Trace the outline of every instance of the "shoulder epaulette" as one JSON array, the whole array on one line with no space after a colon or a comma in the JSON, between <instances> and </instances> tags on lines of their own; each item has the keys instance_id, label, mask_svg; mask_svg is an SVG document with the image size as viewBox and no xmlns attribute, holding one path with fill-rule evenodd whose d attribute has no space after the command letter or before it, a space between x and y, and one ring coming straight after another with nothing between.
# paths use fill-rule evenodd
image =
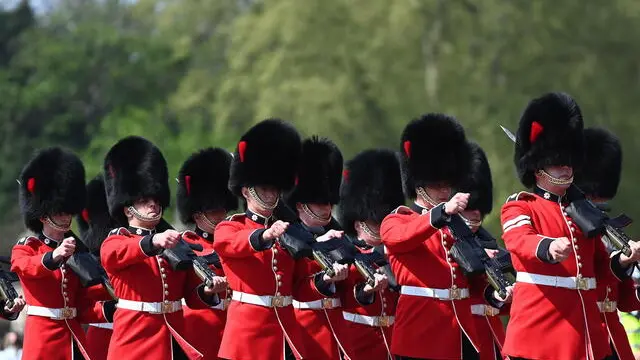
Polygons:
<instances>
[{"instance_id":1,"label":"shoulder epaulette","mask_svg":"<svg viewBox=\"0 0 640 360\"><path fill-rule=\"evenodd\" d=\"M229 221L233 221L237 220L246 214L244 213L238 213L231 215L226 218L225 220Z\"/></svg>"},{"instance_id":2,"label":"shoulder epaulette","mask_svg":"<svg viewBox=\"0 0 640 360\"><path fill-rule=\"evenodd\" d=\"M109 233L109 235L119 235L130 236L131 234L128 230L128 229L124 227L119 227L121 228L116 228L111 230Z\"/></svg>"},{"instance_id":3,"label":"shoulder epaulette","mask_svg":"<svg viewBox=\"0 0 640 360\"><path fill-rule=\"evenodd\" d=\"M414 211L410 208L406 206L402 205L392 211L392 214L412 214Z\"/></svg>"},{"instance_id":4,"label":"shoulder epaulette","mask_svg":"<svg viewBox=\"0 0 640 360\"><path fill-rule=\"evenodd\" d=\"M35 240L39 240L35 237L31 236L27 236L18 240L17 245L25 245L29 243L30 241Z\"/></svg>"},{"instance_id":5,"label":"shoulder epaulette","mask_svg":"<svg viewBox=\"0 0 640 360\"><path fill-rule=\"evenodd\" d=\"M508 202L522 200L533 199L535 198L534 194L524 191L520 191L522 192L515 193L509 196L505 202L506 203Z\"/></svg>"}]
</instances>

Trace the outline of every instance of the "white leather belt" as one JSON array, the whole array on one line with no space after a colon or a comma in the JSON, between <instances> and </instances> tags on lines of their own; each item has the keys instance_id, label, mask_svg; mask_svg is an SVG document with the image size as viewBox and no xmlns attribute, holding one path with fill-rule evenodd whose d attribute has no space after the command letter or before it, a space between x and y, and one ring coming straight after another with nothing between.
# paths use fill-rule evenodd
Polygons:
<instances>
[{"instance_id":1,"label":"white leather belt","mask_svg":"<svg viewBox=\"0 0 640 360\"><path fill-rule=\"evenodd\" d=\"M600 312L607 313L616 312L617 310L617 302L615 301L606 300L604 301L598 301L597 304L600 311Z\"/></svg>"},{"instance_id":2,"label":"white leather belt","mask_svg":"<svg viewBox=\"0 0 640 360\"><path fill-rule=\"evenodd\" d=\"M469 290L465 288L435 289L423 287L407 286L402 286L400 293L404 295L420 296L423 297L436 298L442 300L456 300L465 299L469 297Z\"/></svg>"},{"instance_id":3,"label":"white leather belt","mask_svg":"<svg viewBox=\"0 0 640 360\"><path fill-rule=\"evenodd\" d=\"M295 300L292 300L293 307L297 309L311 309L315 310L324 309L334 309L340 307L341 303L340 299L336 298L323 298L323 299L307 302L299 302Z\"/></svg>"},{"instance_id":4,"label":"white leather belt","mask_svg":"<svg viewBox=\"0 0 640 360\"><path fill-rule=\"evenodd\" d=\"M208 307L211 309L226 311L230 302L230 299L221 299L221 300L218 305L213 306ZM184 298L181 300L181 304L188 307Z\"/></svg>"},{"instance_id":5,"label":"white leather belt","mask_svg":"<svg viewBox=\"0 0 640 360\"><path fill-rule=\"evenodd\" d=\"M113 323L90 323L89 326L91 326L104 329L113 329Z\"/></svg>"},{"instance_id":6,"label":"white leather belt","mask_svg":"<svg viewBox=\"0 0 640 360\"><path fill-rule=\"evenodd\" d=\"M288 306L292 304L292 296L269 296L267 295L263 296L234 291L232 295L232 300L250 304L262 306L267 307L284 307Z\"/></svg>"},{"instance_id":7,"label":"white leather belt","mask_svg":"<svg viewBox=\"0 0 640 360\"><path fill-rule=\"evenodd\" d=\"M153 302L144 302L127 300L123 299L119 299L117 305L118 308L137 311L149 313L154 314L160 314L171 313L179 311L182 309L181 302L179 301Z\"/></svg>"},{"instance_id":8,"label":"white leather belt","mask_svg":"<svg viewBox=\"0 0 640 360\"><path fill-rule=\"evenodd\" d=\"M33 306L29 305L27 309L27 314L30 315L45 317L56 320L74 319L77 315L77 311L76 308L49 308L37 306Z\"/></svg>"},{"instance_id":9,"label":"white leather belt","mask_svg":"<svg viewBox=\"0 0 640 360\"><path fill-rule=\"evenodd\" d=\"M489 305L481 304L474 304L476 305L471 305L471 313L475 315L484 316L495 316L499 315L500 310L496 308Z\"/></svg>"},{"instance_id":10,"label":"white leather belt","mask_svg":"<svg viewBox=\"0 0 640 360\"><path fill-rule=\"evenodd\" d=\"M516 276L516 281L526 283L571 289L586 290L591 290L596 289L596 278L574 277L565 277L542 275L522 272L518 272Z\"/></svg>"},{"instance_id":11,"label":"white leather belt","mask_svg":"<svg viewBox=\"0 0 640 360\"><path fill-rule=\"evenodd\" d=\"M387 327L393 325L395 318L394 316L369 316L347 312L343 312L343 318L348 321L355 323L366 325L374 327Z\"/></svg>"}]
</instances>

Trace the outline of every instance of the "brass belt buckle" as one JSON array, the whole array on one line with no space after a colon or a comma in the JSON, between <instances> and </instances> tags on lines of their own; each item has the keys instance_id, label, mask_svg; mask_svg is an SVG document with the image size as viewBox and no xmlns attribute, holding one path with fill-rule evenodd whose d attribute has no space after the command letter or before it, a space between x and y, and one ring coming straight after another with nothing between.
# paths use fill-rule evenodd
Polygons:
<instances>
[{"instance_id":1,"label":"brass belt buckle","mask_svg":"<svg viewBox=\"0 0 640 360\"><path fill-rule=\"evenodd\" d=\"M588 278L584 278L580 275L578 275L576 279L576 286L578 290L582 290L584 291L589 290L588 282Z\"/></svg>"},{"instance_id":2,"label":"brass belt buckle","mask_svg":"<svg viewBox=\"0 0 640 360\"><path fill-rule=\"evenodd\" d=\"M166 313L171 313L173 310L173 303L162 303L161 308L161 313L165 314Z\"/></svg>"},{"instance_id":3,"label":"brass belt buckle","mask_svg":"<svg viewBox=\"0 0 640 360\"><path fill-rule=\"evenodd\" d=\"M73 309L66 307L62 309L62 314L61 318L64 319L69 319L73 318Z\"/></svg>"},{"instance_id":4,"label":"brass belt buckle","mask_svg":"<svg viewBox=\"0 0 640 360\"><path fill-rule=\"evenodd\" d=\"M453 300L460 300L461 298L461 292L459 288L452 288L450 289L449 290L450 294L450 298Z\"/></svg>"},{"instance_id":5,"label":"brass belt buckle","mask_svg":"<svg viewBox=\"0 0 640 360\"><path fill-rule=\"evenodd\" d=\"M382 316L378 317L378 326L384 327L388 327L390 322L390 318L387 316Z\"/></svg>"},{"instance_id":6,"label":"brass belt buckle","mask_svg":"<svg viewBox=\"0 0 640 360\"><path fill-rule=\"evenodd\" d=\"M603 311L606 312L614 312L616 309L616 305L614 302L607 299L606 299L603 304Z\"/></svg>"},{"instance_id":7,"label":"brass belt buckle","mask_svg":"<svg viewBox=\"0 0 640 360\"><path fill-rule=\"evenodd\" d=\"M499 310L491 306L485 305L485 316L494 316L498 315L499 311Z\"/></svg>"},{"instance_id":8,"label":"brass belt buckle","mask_svg":"<svg viewBox=\"0 0 640 360\"><path fill-rule=\"evenodd\" d=\"M284 305L284 297L282 296L273 296L271 299L271 306L274 307L283 307Z\"/></svg>"},{"instance_id":9,"label":"brass belt buckle","mask_svg":"<svg viewBox=\"0 0 640 360\"><path fill-rule=\"evenodd\" d=\"M322 308L327 309L333 309L333 303L332 299L328 298L324 298L320 301L322 301Z\"/></svg>"}]
</instances>

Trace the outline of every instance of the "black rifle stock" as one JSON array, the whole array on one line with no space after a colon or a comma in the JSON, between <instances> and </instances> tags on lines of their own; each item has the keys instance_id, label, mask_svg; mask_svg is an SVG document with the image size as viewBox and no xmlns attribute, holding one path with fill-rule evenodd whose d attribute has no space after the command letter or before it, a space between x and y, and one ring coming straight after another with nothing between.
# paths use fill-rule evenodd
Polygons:
<instances>
[{"instance_id":1,"label":"black rifle stock","mask_svg":"<svg viewBox=\"0 0 640 360\"><path fill-rule=\"evenodd\" d=\"M19 297L19 296L12 283L19 281L18 276L14 273L0 268L0 300L5 300L5 306L9 307L9 308L13 307L15 299ZM10 265L10 259L5 257L1 257L0 262Z\"/></svg>"},{"instance_id":2,"label":"black rifle stock","mask_svg":"<svg viewBox=\"0 0 640 360\"><path fill-rule=\"evenodd\" d=\"M196 274L203 282L208 287L213 286L213 279L216 275L211 269L207 260L206 259L195 254L194 250L198 251L202 251L203 247L198 244L189 243L183 239L184 236L197 238L196 233L186 231L182 233L181 237L174 248L162 250L161 256L167 260L173 270L181 271L193 269Z\"/></svg>"},{"instance_id":3,"label":"black rifle stock","mask_svg":"<svg viewBox=\"0 0 640 360\"><path fill-rule=\"evenodd\" d=\"M451 255L467 274L471 275L485 273L490 284L498 293L502 298L506 297L507 293L506 288L514 284L505 274L501 265L496 259L489 257L477 236L471 230L461 217L457 214L452 216L447 225L456 240L451 250Z\"/></svg>"},{"instance_id":4,"label":"black rifle stock","mask_svg":"<svg viewBox=\"0 0 640 360\"><path fill-rule=\"evenodd\" d=\"M105 270L102 266L97 256L96 256L90 252L89 248L72 233L69 234L76 239L76 250L73 255L68 258L65 263L79 278L81 286L85 287L89 287L100 284L114 300L118 300L113 287L109 280Z\"/></svg>"}]
</instances>

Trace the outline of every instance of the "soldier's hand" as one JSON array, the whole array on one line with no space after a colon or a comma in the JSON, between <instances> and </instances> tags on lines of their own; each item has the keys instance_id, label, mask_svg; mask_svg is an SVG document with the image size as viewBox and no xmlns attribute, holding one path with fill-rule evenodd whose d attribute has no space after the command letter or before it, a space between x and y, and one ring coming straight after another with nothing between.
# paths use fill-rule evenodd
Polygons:
<instances>
[{"instance_id":1,"label":"soldier's hand","mask_svg":"<svg viewBox=\"0 0 640 360\"><path fill-rule=\"evenodd\" d=\"M560 237L551 242L549 249L549 253L554 261L561 262L565 260L571 254L572 250L571 241L566 237Z\"/></svg>"},{"instance_id":2,"label":"soldier's hand","mask_svg":"<svg viewBox=\"0 0 640 360\"><path fill-rule=\"evenodd\" d=\"M640 242L632 241L628 242L631 252L631 256L626 256L623 252L620 256L620 262L622 266L626 268L627 267L631 265L631 264L640 260Z\"/></svg>"},{"instance_id":3,"label":"soldier's hand","mask_svg":"<svg viewBox=\"0 0 640 360\"><path fill-rule=\"evenodd\" d=\"M317 238L316 241L321 242L327 241L334 238L340 238L342 237L344 232L342 231L334 230L332 229L323 235Z\"/></svg>"},{"instance_id":4,"label":"soldier's hand","mask_svg":"<svg viewBox=\"0 0 640 360\"><path fill-rule=\"evenodd\" d=\"M388 287L388 279L386 275L377 273L373 275L375 280L373 288L368 283L362 290L366 293L376 292L384 289Z\"/></svg>"},{"instance_id":5,"label":"soldier's hand","mask_svg":"<svg viewBox=\"0 0 640 360\"><path fill-rule=\"evenodd\" d=\"M265 230L262 236L264 240L271 241L276 239L285 233L290 223L279 220L273 223L269 229Z\"/></svg>"},{"instance_id":6,"label":"soldier's hand","mask_svg":"<svg viewBox=\"0 0 640 360\"><path fill-rule=\"evenodd\" d=\"M489 257L490 258L495 258L499 252L499 250L495 249L484 249L486 253Z\"/></svg>"},{"instance_id":7,"label":"soldier's hand","mask_svg":"<svg viewBox=\"0 0 640 360\"><path fill-rule=\"evenodd\" d=\"M25 307L26 303L26 302L21 294L19 297L14 300L13 305L14 306L9 307L5 305L4 308L5 313L11 314L18 313Z\"/></svg>"},{"instance_id":8,"label":"soldier's hand","mask_svg":"<svg viewBox=\"0 0 640 360\"><path fill-rule=\"evenodd\" d=\"M64 239L60 245L53 251L52 255L55 262L60 262L60 261L69 257L74 253L76 246L75 240L72 236Z\"/></svg>"},{"instance_id":9,"label":"soldier's hand","mask_svg":"<svg viewBox=\"0 0 640 360\"><path fill-rule=\"evenodd\" d=\"M157 248L161 248L168 249L175 247L178 242L180 238L180 234L177 230L170 229L160 233L154 235L152 241L153 245Z\"/></svg>"},{"instance_id":10,"label":"soldier's hand","mask_svg":"<svg viewBox=\"0 0 640 360\"><path fill-rule=\"evenodd\" d=\"M226 277L216 276L215 276L212 281L213 283L211 287L205 287L204 292L205 290L205 294L212 295L210 294L225 292L227 288L228 285Z\"/></svg>"},{"instance_id":11,"label":"soldier's hand","mask_svg":"<svg viewBox=\"0 0 640 360\"><path fill-rule=\"evenodd\" d=\"M511 286L507 286L506 289L506 296L507 297L503 298L496 292L498 291L494 291L493 296L498 300L502 302L509 303L512 301L513 295L513 285Z\"/></svg>"},{"instance_id":12,"label":"soldier's hand","mask_svg":"<svg viewBox=\"0 0 640 360\"><path fill-rule=\"evenodd\" d=\"M329 282L333 282L342 281L346 279L348 275L349 264L341 264L334 262L333 265L333 269L335 273L334 277L330 277L326 274L324 274L323 279L324 281Z\"/></svg>"},{"instance_id":13,"label":"soldier's hand","mask_svg":"<svg viewBox=\"0 0 640 360\"><path fill-rule=\"evenodd\" d=\"M445 212L447 215L451 215L459 213L466 209L469 199L470 193L456 193L445 205Z\"/></svg>"}]
</instances>

